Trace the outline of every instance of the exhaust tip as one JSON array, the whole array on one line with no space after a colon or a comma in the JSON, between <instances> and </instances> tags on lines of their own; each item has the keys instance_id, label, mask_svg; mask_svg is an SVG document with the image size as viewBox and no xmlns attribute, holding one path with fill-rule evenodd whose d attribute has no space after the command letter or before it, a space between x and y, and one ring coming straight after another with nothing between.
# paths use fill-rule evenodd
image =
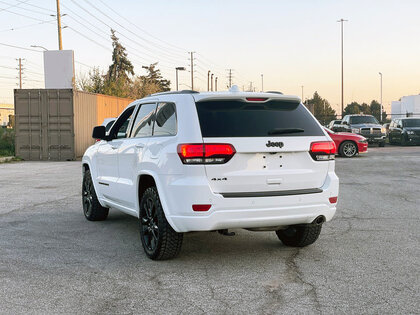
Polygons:
<instances>
[{"instance_id":1,"label":"exhaust tip","mask_svg":"<svg viewBox=\"0 0 420 315\"><path fill-rule=\"evenodd\" d=\"M324 216L322 215L320 216L319 216L316 218L315 219L313 222L313 224L322 225L324 223L325 223L326 220Z\"/></svg>"}]
</instances>

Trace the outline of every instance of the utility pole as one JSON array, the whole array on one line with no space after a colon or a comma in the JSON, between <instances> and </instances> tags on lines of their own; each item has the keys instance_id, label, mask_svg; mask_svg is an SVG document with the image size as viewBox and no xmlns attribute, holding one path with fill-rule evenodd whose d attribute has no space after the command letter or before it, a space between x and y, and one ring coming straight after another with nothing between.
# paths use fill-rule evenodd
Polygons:
<instances>
[{"instance_id":1,"label":"utility pole","mask_svg":"<svg viewBox=\"0 0 420 315\"><path fill-rule=\"evenodd\" d=\"M62 50L62 36L61 29L62 31L61 24L61 19L60 8L60 4L59 0L56 0L57 8L57 18L58 34L59 50Z\"/></svg>"},{"instance_id":2,"label":"utility pole","mask_svg":"<svg viewBox=\"0 0 420 315\"><path fill-rule=\"evenodd\" d=\"M207 91L210 91L210 82L209 84L210 76L210 72L212 71L208 70L207 79Z\"/></svg>"},{"instance_id":3,"label":"utility pole","mask_svg":"<svg viewBox=\"0 0 420 315\"><path fill-rule=\"evenodd\" d=\"M302 96L301 99L303 104L304 100L303 102L304 94L304 87L302 84L301 89L302 93L301 91Z\"/></svg>"},{"instance_id":4,"label":"utility pole","mask_svg":"<svg viewBox=\"0 0 420 315\"><path fill-rule=\"evenodd\" d=\"M191 89L194 90L194 53L196 52L190 52L191 69Z\"/></svg>"},{"instance_id":5,"label":"utility pole","mask_svg":"<svg viewBox=\"0 0 420 315\"><path fill-rule=\"evenodd\" d=\"M215 91L217 91L217 85L218 77L216 77L215 80Z\"/></svg>"},{"instance_id":6,"label":"utility pole","mask_svg":"<svg viewBox=\"0 0 420 315\"><path fill-rule=\"evenodd\" d=\"M342 18L336 22L341 22L341 118L343 118L344 114L344 68L343 49L343 22L348 21Z\"/></svg>"},{"instance_id":7,"label":"utility pole","mask_svg":"<svg viewBox=\"0 0 420 315\"><path fill-rule=\"evenodd\" d=\"M229 83L228 84L228 88L231 88L232 86L232 70L234 69L226 69L229 71L228 78Z\"/></svg>"},{"instance_id":8,"label":"utility pole","mask_svg":"<svg viewBox=\"0 0 420 315\"><path fill-rule=\"evenodd\" d=\"M261 85L262 83L261 88L261 92L264 92L264 84L263 86L264 83L263 78L263 74L261 74Z\"/></svg>"},{"instance_id":9,"label":"utility pole","mask_svg":"<svg viewBox=\"0 0 420 315\"><path fill-rule=\"evenodd\" d=\"M382 74L383 73L379 72L380 78L380 121L382 124L383 117L383 113L382 96Z\"/></svg>"},{"instance_id":10,"label":"utility pole","mask_svg":"<svg viewBox=\"0 0 420 315\"><path fill-rule=\"evenodd\" d=\"M211 91L213 91L213 78L214 74L212 72L211 77Z\"/></svg>"},{"instance_id":11,"label":"utility pole","mask_svg":"<svg viewBox=\"0 0 420 315\"><path fill-rule=\"evenodd\" d=\"M20 58L18 59L19 63L19 69L18 67L19 75L19 89L22 89L22 58Z\"/></svg>"}]
</instances>

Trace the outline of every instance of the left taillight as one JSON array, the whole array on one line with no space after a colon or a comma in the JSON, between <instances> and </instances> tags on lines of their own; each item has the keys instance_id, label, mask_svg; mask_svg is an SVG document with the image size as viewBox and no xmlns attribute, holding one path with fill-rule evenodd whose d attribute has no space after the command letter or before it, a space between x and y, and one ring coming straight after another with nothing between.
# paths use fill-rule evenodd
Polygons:
<instances>
[{"instance_id":1,"label":"left taillight","mask_svg":"<svg viewBox=\"0 0 420 315\"><path fill-rule=\"evenodd\" d=\"M336 147L334 142L332 141L326 141L324 142L315 142L311 143L310 150L310 154L314 160L319 161L324 161L333 160L335 159Z\"/></svg>"},{"instance_id":2,"label":"left taillight","mask_svg":"<svg viewBox=\"0 0 420 315\"><path fill-rule=\"evenodd\" d=\"M179 156L183 164L223 164L229 161L233 156L236 152L235 148L230 144L219 144L206 143L202 144L178 144L177 151Z\"/></svg>"}]
</instances>

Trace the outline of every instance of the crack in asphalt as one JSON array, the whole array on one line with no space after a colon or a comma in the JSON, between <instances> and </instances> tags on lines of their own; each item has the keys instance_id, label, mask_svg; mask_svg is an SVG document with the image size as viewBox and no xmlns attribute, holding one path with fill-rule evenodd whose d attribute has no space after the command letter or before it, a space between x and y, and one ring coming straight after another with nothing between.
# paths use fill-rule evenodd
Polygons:
<instances>
[{"instance_id":1,"label":"crack in asphalt","mask_svg":"<svg viewBox=\"0 0 420 315\"><path fill-rule=\"evenodd\" d=\"M286 264L288 268L288 273L292 272L293 274L294 272L294 281L296 282L310 287L311 288L304 293L307 294L312 297L315 303L315 308L318 313L321 313L321 307L315 285L303 279L304 277L303 273L299 268L298 264L296 262L297 257L299 256L300 250L299 248L296 248L292 254L286 261Z\"/></svg>"}]
</instances>

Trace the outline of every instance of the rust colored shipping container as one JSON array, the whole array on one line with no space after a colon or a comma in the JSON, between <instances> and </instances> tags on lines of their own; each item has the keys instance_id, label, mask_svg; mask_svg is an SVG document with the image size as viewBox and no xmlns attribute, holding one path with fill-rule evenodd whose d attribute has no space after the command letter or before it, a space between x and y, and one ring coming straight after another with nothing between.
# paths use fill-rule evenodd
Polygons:
<instances>
[{"instance_id":1,"label":"rust colored shipping container","mask_svg":"<svg viewBox=\"0 0 420 315\"><path fill-rule=\"evenodd\" d=\"M117 117L132 100L128 99L78 91L70 89L15 89L16 136L15 141L16 155L26 160L69 160L80 159L87 148L95 142L91 137L93 127L102 123L105 118Z\"/></svg>"},{"instance_id":2,"label":"rust colored shipping container","mask_svg":"<svg viewBox=\"0 0 420 315\"><path fill-rule=\"evenodd\" d=\"M100 94L96 94L97 98L97 125L101 125L105 118L111 118L118 117L121 112L133 101L132 99L122 98Z\"/></svg>"}]
</instances>

